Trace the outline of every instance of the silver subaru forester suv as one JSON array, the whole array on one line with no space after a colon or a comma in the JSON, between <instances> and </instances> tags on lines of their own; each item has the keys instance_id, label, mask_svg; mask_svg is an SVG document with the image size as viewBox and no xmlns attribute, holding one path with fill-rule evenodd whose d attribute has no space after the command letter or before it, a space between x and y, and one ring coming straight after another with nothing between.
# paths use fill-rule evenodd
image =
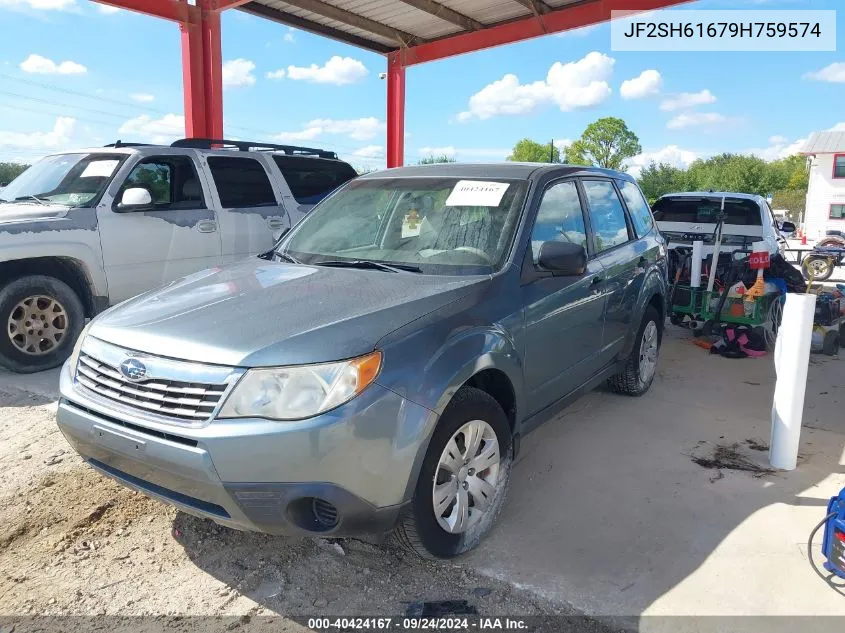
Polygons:
<instances>
[{"instance_id":1,"label":"silver subaru forester suv","mask_svg":"<svg viewBox=\"0 0 845 633\"><path fill-rule=\"evenodd\" d=\"M501 508L520 437L588 389L605 382L618 393L644 395L655 376L667 295L666 248L640 190L629 175L595 168L511 163L504 165L447 165L402 168L360 177L332 194L264 256L197 273L112 308L89 323L62 371L58 424L67 439L92 467L131 488L227 526L270 533L338 536L394 531L399 541L423 556L450 558L471 549L490 530Z\"/></svg>"}]
</instances>

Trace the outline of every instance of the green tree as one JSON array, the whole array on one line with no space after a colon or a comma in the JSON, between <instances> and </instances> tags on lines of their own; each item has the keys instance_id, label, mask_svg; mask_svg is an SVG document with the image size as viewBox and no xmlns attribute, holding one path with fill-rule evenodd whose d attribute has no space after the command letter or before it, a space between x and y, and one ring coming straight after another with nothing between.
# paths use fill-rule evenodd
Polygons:
<instances>
[{"instance_id":1,"label":"green tree","mask_svg":"<svg viewBox=\"0 0 845 633\"><path fill-rule=\"evenodd\" d=\"M29 165L9 162L0 162L0 186L3 186L9 183L29 167Z\"/></svg>"},{"instance_id":2,"label":"green tree","mask_svg":"<svg viewBox=\"0 0 845 633\"><path fill-rule=\"evenodd\" d=\"M446 154L442 154L438 155L432 155L426 156L419 160L417 164L420 165L435 164L450 163L454 163L456 162L455 158Z\"/></svg>"},{"instance_id":3,"label":"green tree","mask_svg":"<svg viewBox=\"0 0 845 633\"><path fill-rule=\"evenodd\" d=\"M605 117L594 122L587 126L581 137L570 145L566 150L566 162L571 164L590 165L619 170L625 170L624 160L642 152L638 137L630 130L622 119L611 117Z\"/></svg>"},{"instance_id":4,"label":"green tree","mask_svg":"<svg viewBox=\"0 0 845 633\"><path fill-rule=\"evenodd\" d=\"M642 169L639 179L640 186L650 205L654 203L659 197L667 193L689 190L686 170L664 163L657 164L653 162Z\"/></svg>"},{"instance_id":5,"label":"green tree","mask_svg":"<svg viewBox=\"0 0 845 633\"><path fill-rule=\"evenodd\" d=\"M524 138L517 142L507 160L517 162L537 162L546 163L550 162L557 163L561 162L561 157L560 150L551 143L542 144L528 138Z\"/></svg>"}]
</instances>

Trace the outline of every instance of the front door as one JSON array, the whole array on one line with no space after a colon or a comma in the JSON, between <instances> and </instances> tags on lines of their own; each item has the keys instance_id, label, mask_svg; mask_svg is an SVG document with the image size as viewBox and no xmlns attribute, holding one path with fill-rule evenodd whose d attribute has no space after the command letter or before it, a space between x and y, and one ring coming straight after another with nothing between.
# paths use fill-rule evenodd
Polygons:
<instances>
[{"instance_id":1,"label":"front door","mask_svg":"<svg viewBox=\"0 0 845 633\"><path fill-rule=\"evenodd\" d=\"M210 198L191 155L169 154L144 158L132 168L113 200L100 205L97 212L104 265L108 283L110 303L114 304L178 278L220 264L221 245L216 214L207 202ZM144 188L150 192L154 205L152 210L121 212L119 206L123 191L130 188Z\"/></svg>"},{"instance_id":2,"label":"front door","mask_svg":"<svg viewBox=\"0 0 845 633\"><path fill-rule=\"evenodd\" d=\"M531 254L525 258L524 266L532 267L539 277L529 277L522 287L525 329L525 354L524 373L528 394L529 415L540 411L583 384L598 370L604 310L604 282L602 264L589 259L585 275L575 277L553 276L544 272L537 262L541 242L555 240L573 242L588 247L587 234L579 192L573 179L549 184L543 195L531 235Z\"/></svg>"}]
</instances>

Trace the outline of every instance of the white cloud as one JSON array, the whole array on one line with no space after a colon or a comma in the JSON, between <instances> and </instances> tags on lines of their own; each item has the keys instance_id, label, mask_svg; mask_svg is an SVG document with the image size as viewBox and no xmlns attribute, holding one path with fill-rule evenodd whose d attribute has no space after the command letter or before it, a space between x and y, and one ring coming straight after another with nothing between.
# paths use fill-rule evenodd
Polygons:
<instances>
[{"instance_id":1,"label":"white cloud","mask_svg":"<svg viewBox=\"0 0 845 633\"><path fill-rule=\"evenodd\" d=\"M130 98L135 101L143 103L149 103L154 101L155 99L154 95L146 93L131 93Z\"/></svg>"},{"instance_id":2,"label":"white cloud","mask_svg":"<svg viewBox=\"0 0 845 633\"><path fill-rule=\"evenodd\" d=\"M669 97L661 103L660 109L664 111L673 111L690 108L700 105L709 104L716 102L716 97L708 90L706 89L699 92L693 93L686 92L677 94Z\"/></svg>"},{"instance_id":3,"label":"white cloud","mask_svg":"<svg viewBox=\"0 0 845 633\"><path fill-rule=\"evenodd\" d=\"M241 87L251 86L255 84L256 78L252 73L256 67L254 62L241 58L225 61L222 67L222 80L224 88Z\"/></svg>"},{"instance_id":4,"label":"white cloud","mask_svg":"<svg viewBox=\"0 0 845 633\"><path fill-rule=\"evenodd\" d=\"M118 133L132 137L125 140L141 140L159 144L166 144L185 135L185 116L169 113L158 119L154 119L148 115L144 114L127 121L118 129Z\"/></svg>"},{"instance_id":5,"label":"white cloud","mask_svg":"<svg viewBox=\"0 0 845 633\"><path fill-rule=\"evenodd\" d=\"M76 6L75 0L0 0L0 7L17 8L27 8L35 10L67 10Z\"/></svg>"},{"instance_id":6,"label":"white cloud","mask_svg":"<svg viewBox=\"0 0 845 633\"><path fill-rule=\"evenodd\" d=\"M98 11L103 14L113 14L121 11L120 8L109 5L102 4L98 4L97 7Z\"/></svg>"},{"instance_id":7,"label":"white cloud","mask_svg":"<svg viewBox=\"0 0 845 633\"><path fill-rule=\"evenodd\" d=\"M686 168L695 160L700 156L694 151L682 149L676 145L670 145L657 150L642 153L627 160L628 173L635 177L639 177L641 170L653 162L659 164L666 164L680 168Z\"/></svg>"},{"instance_id":8,"label":"white cloud","mask_svg":"<svg viewBox=\"0 0 845 633\"><path fill-rule=\"evenodd\" d=\"M269 79L282 79L285 77L286 73L284 69L280 69L273 71L268 71L265 76Z\"/></svg>"},{"instance_id":9,"label":"white cloud","mask_svg":"<svg viewBox=\"0 0 845 633\"><path fill-rule=\"evenodd\" d=\"M45 74L83 74L87 72L87 68L79 63L71 61L64 61L57 63L49 59L36 54L30 54L20 65L21 70L28 73Z\"/></svg>"},{"instance_id":10,"label":"white cloud","mask_svg":"<svg viewBox=\"0 0 845 633\"><path fill-rule=\"evenodd\" d=\"M767 161L771 161L791 156L801 151L807 139L803 138L791 142L786 138L777 134L769 139L769 146L764 148L751 148L743 151L740 153L758 156Z\"/></svg>"},{"instance_id":11,"label":"white cloud","mask_svg":"<svg viewBox=\"0 0 845 633\"><path fill-rule=\"evenodd\" d=\"M361 61L348 57L333 56L322 66L312 64L307 67L288 66L287 75L291 80L301 80L316 83L339 85L345 85L358 82L368 75L368 70Z\"/></svg>"},{"instance_id":12,"label":"white cloud","mask_svg":"<svg viewBox=\"0 0 845 633\"><path fill-rule=\"evenodd\" d=\"M295 43L295 30L292 28L290 26L283 36L283 41L287 43Z\"/></svg>"},{"instance_id":13,"label":"white cloud","mask_svg":"<svg viewBox=\"0 0 845 633\"><path fill-rule=\"evenodd\" d=\"M778 145L783 144L788 142L787 138L781 135L775 135L770 137L768 141L770 145Z\"/></svg>"},{"instance_id":14,"label":"white cloud","mask_svg":"<svg viewBox=\"0 0 845 633\"><path fill-rule=\"evenodd\" d=\"M386 124L375 117L367 117L356 119L345 120L323 119L315 119L306 123L301 130L292 132L284 132L276 135L275 139L284 142L298 142L310 140L327 135L343 135L355 140L368 140L386 132Z\"/></svg>"},{"instance_id":15,"label":"white cloud","mask_svg":"<svg viewBox=\"0 0 845 633\"><path fill-rule=\"evenodd\" d=\"M358 149L353 152L353 155L357 157L368 158L384 158L384 147L379 145L369 145Z\"/></svg>"},{"instance_id":16,"label":"white cloud","mask_svg":"<svg viewBox=\"0 0 845 633\"><path fill-rule=\"evenodd\" d=\"M682 129L690 127L712 125L725 122L729 119L723 115L712 112L708 113L690 112L680 114L672 118L667 124L667 128L672 129Z\"/></svg>"},{"instance_id":17,"label":"white cloud","mask_svg":"<svg viewBox=\"0 0 845 633\"><path fill-rule=\"evenodd\" d=\"M422 147L418 149L418 154L424 156L443 156L454 157L456 152L455 146L444 146L442 147Z\"/></svg>"},{"instance_id":18,"label":"white cloud","mask_svg":"<svg viewBox=\"0 0 845 633\"><path fill-rule=\"evenodd\" d=\"M835 125L828 130L832 131L845 131L845 122L840 122Z\"/></svg>"},{"instance_id":19,"label":"white cloud","mask_svg":"<svg viewBox=\"0 0 845 633\"><path fill-rule=\"evenodd\" d=\"M639 99L659 93L663 81L660 73L656 70L650 69L642 72L638 77L623 81L620 90L620 94L622 98L628 100Z\"/></svg>"},{"instance_id":20,"label":"white cloud","mask_svg":"<svg viewBox=\"0 0 845 633\"><path fill-rule=\"evenodd\" d=\"M21 132L0 130L0 147L46 149L57 148L68 144L73 133L76 121L70 117L57 117L52 130L45 132Z\"/></svg>"},{"instance_id":21,"label":"white cloud","mask_svg":"<svg viewBox=\"0 0 845 633\"><path fill-rule=\"evenodd\" d=\"M806 73L803 78L834 83L845 83L845 62L834 62L822 69Z\"/></svg>"},{"instance_id":22,"label":"white cloud","mask_svg":"<svg viewBox=\"0 0 845 633\"><path fill-rule=\"evenodd\" d=\"M613 92L607 82L611 75L615 60L599 52L591 52L580 60L563 64L557 61L550 67L545 80L539 80L529 84L521 84L518 77L513 74L506 74L502 79L492 82L470 97L468 110L459 113L457 119L462 122L474 119L487 119L500 114L518 115L530 113L540 106L549 103L556 103L562 112L591 107L601 103Z\"/></svg>"}]
</instances>

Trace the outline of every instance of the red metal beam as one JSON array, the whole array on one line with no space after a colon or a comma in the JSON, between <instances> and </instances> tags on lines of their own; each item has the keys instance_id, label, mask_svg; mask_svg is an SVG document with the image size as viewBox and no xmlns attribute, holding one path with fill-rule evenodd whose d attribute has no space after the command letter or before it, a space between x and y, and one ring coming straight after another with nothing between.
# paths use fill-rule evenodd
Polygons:
<instances>
[{"instance_id":1,"label":"red metal beam","mask_svg":"<svg viewBox=\"0 0 845 633\"><path fill-rule=\"evenodd\" d=\"M222 11L228 9L235 8L248 3L253 0L210 0L206 6L207 9L217 11Z\"/></svg>"},{"instance_id":2,"label":"red metal beam","mask_svg":"<svg viewBox=\"0 0 845 633\"><path fill-rule=\"evenodd\" d=\"M96 2L107 5L137 12L182 23L199 22L200 10L197 6L190 5L185 0L93 0Z\"/></svg>"},{"instance_id":3,"label":"red metal beam","mask_svg":"<svg viewBox=\"0 0 845 633\"><path fill-rule=\"evenodd\" d=\"M579 4L569 5L553 10L543 15L526 17L473 32L463 33L407 48L400 51L402 66L408 66L423 63L554 33L596 24L610 20L612 11L620 10L631 11L649 11L689 2L691 0L588 0Z\"/></svg>"},{"instance_id":4,"label":"red metal beam","mask_svg":"<svg viewBox=\"0 0 845 633\"><path fill-rule=\"evenodd\" d=\"M205 98L204 71L203 30L200 24L188 24L184 23L180 25L182 48L183 90L184 101L185 131L187 137L209 138L206 116Z\"/></svg>"},{"instance_id":5,"label":"red metal beam","mask_svg":"<svg viewBox=\"0 0 845 633\"><path fill-rule=\"evenodd\" d=\"M387 56L388 67L387 76L387 168L402 166L404 161L404 126L405 104L405 68L399 58L399 53L392 53Z\"/></svg>"},{"instance_id":6,"label":"red metal beam","mask_svg":"<svg viewBox=\"0 0 845 633\"><path fill-rule=\"evenodd\" d=\"M223 128L223 100L220 13L216 11L203 11L201 24L203 55L203 77L205 116L208 135L207 138L224 139Z\"/></svg>"}]
</instances>

